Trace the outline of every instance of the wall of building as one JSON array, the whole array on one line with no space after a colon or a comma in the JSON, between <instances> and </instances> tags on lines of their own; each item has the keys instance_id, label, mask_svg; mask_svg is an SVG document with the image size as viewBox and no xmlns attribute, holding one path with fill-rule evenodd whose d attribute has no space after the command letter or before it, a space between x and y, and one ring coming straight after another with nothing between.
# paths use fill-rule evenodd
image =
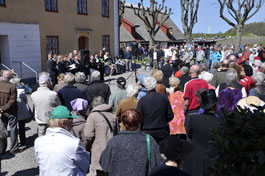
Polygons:
<instances>
[{"instance_id":1,"label":"wall of building","mask_svg":"<svg viewBox=\"0 0 265 176\"><path fill-rule=\"evenodd\" d=\"M24 62L34 69L38 72L42 71L41 70L41 55L40 40L40 36L39 25L37 24L10 23L0 23L0 36L2 36L0 39L0 45L1 49L2 57L2 63L3 63L10 68L15 69L15 72L19 74L20 77L27 78L33 77L36 75L32 71L26 68L20 62ZM3 54L2 52L3 48Z\"/></svg>"},{"instance_id":2,"label":"wall of building","mask_svg":"<svg viewBox=\"0 0 265 176\"><path fill-rule=\"evenodd\" d=\"M97 51L102 48L102 35L110 35L110 46L111 54L114 55L114 22L113 15L114 11L113 0L109 0L109 17L102 17L101 10L101 0L87 0L87 9L88 15L78 15L77 10L77 0L57 0L58 6L58 12L51 12L45 11L45 0L25 0L21 1L15 0L7 0L6 3L6 7L0 7L0 21L16 22L25 23L35 23L39 24L40 34L41 58L42 62L41 66L42 70L46 70L46 58L47 54L46 49L46 36L59 36L59 53L64 54L71 52L75 49L78 49L77 29L92 29L92 31L89 35L89 46L92 53Z\"/></svg>"}]
</instances>

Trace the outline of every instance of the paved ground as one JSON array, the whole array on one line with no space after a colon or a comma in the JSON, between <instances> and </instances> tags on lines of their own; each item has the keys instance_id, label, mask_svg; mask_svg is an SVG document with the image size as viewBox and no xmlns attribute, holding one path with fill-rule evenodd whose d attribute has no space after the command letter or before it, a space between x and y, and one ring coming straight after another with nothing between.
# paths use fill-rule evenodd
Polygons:
<instances>
[{"instance_id":1,"label":"paved ground","mask_svg":"<svg viewBox=\"0 0 265 176\"><path fill-rule=\"evenodd\" d=\"M1 176L33 176L38 175L38 166L35 160L34 147L34 140L36 139L37 135L37 130L35 121L31 121L33 122L26 124L27 147L27 149L21 153L19 153L12 157L12 156L7 153L6 154L2 156L2 159ZM127 78L127 85L131 83L135 83L135 73L133 72L129 72L121 75L117 75L109 77L105 77L106 83L109 84L112 91L116 89L116 83L115 78L116 80L119 76L123 76L126 80ZM150 75L151 71L149 69L145 70L139 69L137 71L139 75L140 74Z\"/></svg>"}]
</instances>

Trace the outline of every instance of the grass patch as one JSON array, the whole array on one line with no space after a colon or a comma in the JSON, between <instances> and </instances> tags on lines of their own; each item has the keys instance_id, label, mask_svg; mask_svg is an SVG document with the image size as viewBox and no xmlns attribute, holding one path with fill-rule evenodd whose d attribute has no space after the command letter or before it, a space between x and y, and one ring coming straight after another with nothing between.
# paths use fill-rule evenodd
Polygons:
<instances>
[{"instance_id":1,"label":"grass patch","mask_svg":"<svg viewBox=\"0 0 265 176\"><path fill-rule=\"evenodd\" d=\"M256 44L263 44L261 45L265 46L265 39L264 41L256 42L251 43L250 46L252 47Z\"/></svg>"}]
</instances>

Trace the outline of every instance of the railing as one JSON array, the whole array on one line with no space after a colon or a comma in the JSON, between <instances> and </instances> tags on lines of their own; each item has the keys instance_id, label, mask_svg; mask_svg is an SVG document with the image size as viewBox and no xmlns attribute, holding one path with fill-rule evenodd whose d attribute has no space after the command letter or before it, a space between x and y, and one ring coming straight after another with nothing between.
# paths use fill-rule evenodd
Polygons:
<instances>
[{"instance_id":1,"label":"railing","mask_svg":"<svg viewBox=\"0 0 265 176\"><path fill-rule=\"evenodd\" d=\"M5 68L10 71L17 76L19 75L13 70L4 64L2 63L1 65Z\"/></svg>"},{"instance_id":2,"label":"railing","mask_svg":"<svg viewBox=\"0 0 265 176\"><path fill-rule=\"evenodd\" d=\"M33 72L34 72L36 80L37 83L38 79L38 75L37 71L36 71L31 67L29 65L22 61L12 61L15 62L21 63L20 64L21 78L22 76L22 69L21 64L22 64L27 67L27 68Z\"/></svg>"}]
</instances>

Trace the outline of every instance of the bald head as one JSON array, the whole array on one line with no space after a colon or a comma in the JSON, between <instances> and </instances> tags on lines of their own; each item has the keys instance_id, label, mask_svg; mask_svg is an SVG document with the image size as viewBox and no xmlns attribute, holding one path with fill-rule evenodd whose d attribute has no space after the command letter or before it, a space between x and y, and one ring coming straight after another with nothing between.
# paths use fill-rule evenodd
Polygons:
<instances>
[{"instance_id":1,"label":"bald head","mask_svg":"<svg viewBox=\"0 0 265 176\"><path fill-rule=\"evenodd\" d=\"M12 77L12 73L8 70L4 70L6 71L3 71L2 76L5 80L9 81Z\"/></svg>"},{"instance_id":2,"label":"bald head","mask_svg":"<svg viewBox=\"0 0 265 176\"><path fill-rule=\"evenodd\" d=\"M229 61L230 60L226 59L222 62L222 68L229 68Z\"/></svg>"},{"instance_id":3,"label":"bald head","mask_svg":"<svg viewBox=\"0 0 265 176\"><path fill-rule=\"evenodd\" d=\"M191 77L197 77L199 73L199 66L197 65L193 65L192 67L191 65L190 71Z\"/></svg>"}]
</instances>

